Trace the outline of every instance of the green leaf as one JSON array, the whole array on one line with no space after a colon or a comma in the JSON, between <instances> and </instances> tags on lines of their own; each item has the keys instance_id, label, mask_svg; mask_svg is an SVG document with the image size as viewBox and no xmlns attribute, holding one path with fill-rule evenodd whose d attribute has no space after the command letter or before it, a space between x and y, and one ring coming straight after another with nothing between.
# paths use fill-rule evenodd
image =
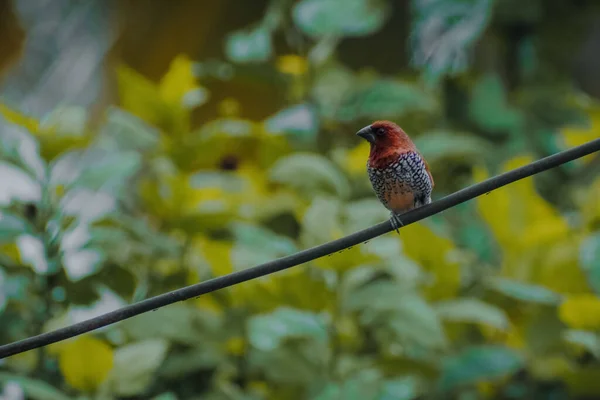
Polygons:
<instances>
[{"instance_id":1,"label":"green leaf","mask_svg":"<svg viewBox=\"0 0 600 400\"><path fill-rule=\"evenodd\" d=\"M420 135L414 139L414 143L426 159L431 163L441 160L452 158L459 160L470 159L480 159L491 150L489 143L484 140L474 136L444 131L432 131Z\"/></svg>"},{"instance_id":2,"label":"green leaf","mask_svg":"<svg viewBox=\"0 0 600 400\"><path fill-rule=\"evenodd\" d=\"M32 178L39 180L43 180L47 166L45 161L41 158L37 139L21 126L7 122L0 114L0 128L2 132L0 139L0 159L7 163L18 167L25 172Z\"/></svg>"},{"instance_id":3,"label":"green leaf","mask_svg":"<svg viewBox=\"0 0 600 400\"><path fill-rule=\"evenodd\" d=\"M137 152L131 150L126 152L108 152L98 157L95 161L85 168L79 176L74 184L76 187L97 190L109 191L114 194L126 185L126 181L138 171L141 165L141 155Z\"/></svg>"},{"instance_id":4,"label":"green leaf","mask_svg":"<svg viewBox=\"0 0 600 400\"><path fill-rule=\"evenodd\" d=\"M125 397L129 397L141 394L152 382L155 372L162 363L166 355L169 346L167 341L162 339L150 339L119 347L114 354L114 366L108 379L108 383L113 393L119 396Z\"/></svg>"},{"instance_id":5,"label":"green leaf","mask_svg":"<svg viewBox=\"0 0 600 400\"><path fill-rule=\"evenodd\" d=\"M300 104L285 109L268 118L265 122L266 129L270 132L274 134L284 133L304 140L308 139L313 140L319 129L319 120L313 107L306 104Z\"/></svg>"},{"instance_id":6,"label":"green leaf","mask_svg":"<svg viewBox=\"0 0 600 400\"><path fill-rule=\"evenodd\" d=\"M551 305L557 305L561 300L561 296L553 291L542 286L524 283L519 282L503 278L496 278L498 277L486 280L487 287L514 299L527 302Z\"/></svg>"},{"instance_id":7,"label":"green leaf","mask_svg":"<svg viewBox=\"0 0 600 400\"><path fill-rule=\"evenodd\" d=\"M311 89L311 96L318 105L320 115L327 119L335 119L340 108L354 92L356 83L356 78L352 71L343 65L328 65L318 71Z\"/></svg>"},{"instance_id":8,"label":"green leaf","mask_svg":"<svg viewBox=\"0 0 600 400\"><path fill-rule=\"evenodd\" d=\"M176 394L172 392L166 392L152 398L151 400L178 400L178 398Z\"/></svg>"},{"instance_id":9,"label":"green leaf","mask_svg":"<svg viewBox=\"0 0 600 400\"><path fill-rule=\"evenodd\" d=\"M52 386L43 381L8 373L0 372L0 382L4 383L13 382L17 383L22 389L27 398L31 400L72 400L72 398L62 393Z\"/></svg>"},{"instance_id":10,"label":"green leaf","mask_svg":"<svg viewBox=\"0 0 600 400\"><path fill-rule=\"evenodd\" d=\"M391 314L389 323L391 328L400 340L406 343L424 347L430 349L440 349L447 346L447 339L440 320L434 310L417 294L408 293L400 296L395 299L398 304L397 309Z\"/></svg>"},{"instance_id":11,"label":"green leaf","mask_svg":"<svg viewBox=\"0 0 600 400\"><path fill-rule=\"evenodd\" d=\"M320 244L331 240L338 234L343 234L340 219L340 212L342 208L342 204L338 199L330 197L326 197L316 196L305 212L302 219L302 226L301 239L303 244L308 247Z\"/></svg>"},{"instance_id":12,"label":"green leaf","mask_svg":"<svg viewBox=\"0 0 600 400\"><path fill-rule=\"evenodd\" d=\"M523 366L523 360L514 352L506 348L498 346L479 346L468 349L457 356L450 357L443 362L443 368L439 383L441 390L445 391L453 389L460 386L472 384L480 381L495 380L511 374L515 372Z\"/></svg>"},{"instance_id":13,"label":"green leaf","mask_svg":"<svg viewBox=\"0 0 600 400\"><path fill-rule=\"evenodd\" d=\"M588 237L584 240L580 246L579 256L580 264L585 273L586 273L589 284L596 293L596 294L600 294L600 234L596 234Z\"/></svg>"},{"instance_id":14,"label":"green leaf","mask_svg":"<svg viewBox=\"0 0 600 400\"><path fill-rule=\"evenodd\" d=\"M285 345L271 351L254 350L250 352L249 362L251 370L258 371L265 376L267 382L285 385L300 385L306 387L322 379L326 372L327 362L329 358L329 349L325 343L304 339L296 339L294 340L288 340Z\"/></svg>"},{"instance_id":15,"label":"green leaf","mask_svg":"<svg viewBox=\"0 0 600 400\"><path fill-rule=\"evenodd\" d=\"M148 124L140 118L126 111L112 105L107 111L107 120L101 131L101 135L107 140L111 141L111 147L121 151L126 150L134 150L138 151L152 149L159 144L160 134L156 128Z\"/></svg>"},{"instance_id":16,"label":"green leaf","mask_svg":"<svg viewBox=\"0 0 600 400\"><path fill-rule=\"evenodd\" d=\"M125 334L130 338L134 340L144 340L154 338L159 338L168 340L172 342L188 345L199 345L211 341L207 336L215 333L218 327L218 322L212 314L204 312L202 310L192 306L180 304L176 304L163 308L159 309L152 313L147 313L125 322L121 326Z\"/></svg>"},{"instance_id":17,"label":"green leaf","mask_svg":"<svg viewBox=\"0 0 600 400\"><path fill-rule=\"evenodd\" d=\"M460 299L455 299L437 303L435 306L436 311L442 320L456 322L463 322L478 323L490 326L502 330L508 329L509 321L504 311L492 305L473 298L464 298Z\"/></svg>"},{"instance_id":18,"label":"green leaf","mask_svg":"<svg viewBox=\"0 0 600 400\"><path fill-rule=\"evenodd\" d=\"M269 172L270 181L288 185L309 196L318 193L323 193L334 194L342 198L347 198L350 193L350 188L348 180L345 176L331 161L324 157L316 154L306 153L296 153L280 159L273 165Z\"/></svg>"},{"instance_id":19,"label":"green leaf","mask_svg":"<svg viewBox=\"0 0 600 400\"><path fill-rule=\"evenodd\" d=\"M313 313L301 311L286 307L281 307L271 313L267 314L253 316L248 323L248 328L249 342L254 348L266 351L274 350L280 346L283 340L290 338L310 338L323 343L328 341L328 332L323 318Z\"/></svg>"},{"instance_id":20,"label":"green leaf","mask_svg":"<svg viewBox=\"0 0 600 400\"><path fill-rule=\"evenodd\" d=\"M225 49L226 56L233 62L244 63L263 62L268 60L271 56L272 52L272 47L271 32L263 26L250 31L237 31L232 33L226 38Z\"/></svg>"},{"instance_id":21,"label":"green leaf","mask_svg":"<svg viewBox=\"0 0 600 400\"><path fill-rule=\"evenodd\" d=\"M380 372L373 369L366 369L359 372L355 375L346 379L340 384L329 383L320 394L313 398L315 400L333 400L337 399L358 400L379 400L378 392L380 391L382 376Z\"/></svg>"},{"instance_id":22,"label":"green leaf","mask_svg":"<svg viewBox=\"0 0 600 400\"><path fill-rule=\"evenodd\" d=\"M417 378L407 377L390 380L384 382L377 400L410 400L416 398L419 394Z\"/></svg>"},{"instance_id":23,"label":"green leaf","mask_svg":"<svg viewBox=\"0 0 600 400\"><path fill-rule=\"evenodd\" d=\"M471 101L469 103L469 110L470 116L475 123L482 128L490 132L495 133L514 132L523 122L523 116L514 108L507 104L505 89L503 84L499 76L494 74L486 74L479 79L473 88Z\"/></svg>"},{"instance_id":24,"label":"green leaf","mask_svg":"<svg viewBox=\"0 0 600 400\"><path fill-rule=\"evenodd\" d=\"M13 214L7 211L0 211L0 243L12 242L14 240L19 236L28 233L32 233L31 227L29 223L21 217L15 214Z\"/></svg>"},{"instance_id":25,"label":"green leaf","mask_svg":"<svg viewBox=\"0 0 600 400\"><path fill-rule=\"evenodd\" d=\"M6 277L4 271L0 267L0 315L1 315L5 308L9 295L7 286L8 286Z\"/></svg>"},{"instance_id":26,"label":"green leaf","mask_svg":"<svg viewBox=\"0 0 600 400\"><path fill-rule=\"evenodd\" d=\"M376 281L347 295L344 304L344 309L348 311L360 311L360 320L362 324L378 326L385 324L391 329L399 340L408 344L415 344L429 348L440 348L445 346L447 342L440 319L432 307L428 304L417 294L391 281Z\"/></svg>"},{"instance_id":27,"label":"green leaf","mask_svg":"<svg viewBox=\"0 0 600 400\"><path fill-rule=\"evenodd\" d=\"M40 129L45 130L54 131L51 133L63 136L81 136L85 134L85 129L88 117L86 109L79 106L58 106L40 120Z\"/></svg>"},{"instance_id":28,"label":"green leaf","mask_svg":"<svg viewBox=\"0 0 600 400\"><path fill-rule=\"evenodd\" d=\"M564 340L569 343L577 345L582 347L592 353L596 358L600 358L600 337L596 333L588 331L571 329L564 332L563 335Z\"/></svg>"},{"instance_id":29,"label":"green leaf","mask_svg":"<svg viewBox=\"0 0 600 400\"><path fill-rule=\"evenodd\" d=\"M436 106L435 98L416 85L400 81L388 79L380 79L354 94L351 101L346 104L340 111L339 115L342 120L354 120L362 118L379 119L389 119L398 118L409 112L421 111L430 112L434 110Z\"/></svg>"},{"instance_id":30,"label":"green leaf","mask_svg":"<svg viewBox=\"0 0 600 400\"><path fill-rule=\"evenodd\" d=\"M22 262L26 265L30 265L36 273L44 275L50 275L56 273L60 267L60 264L56 262L56 260L47 259L45 246L42 240L36 236L27 234L22 234L16 240L16 244L19 251Z\"/></svg>"},{"instance_id":31,"label":"green leaf","mask_svg":"<svg viewBox=\"0 0 600 400\"><path fill-rule=\"evenodd\" d=\"M457 1L435 0L412 0L414 13L414 20L411 38L411 44L413 55L412 64L423 69L427 80L436 83L442 75L458 73L465 70L468 65L468 53L474 44L479 38L489 23L494 2L490 0L469 0Z\"/></svg>"},{"instance_id":32,"label":"green leaf","mask_svg":"<svg viewBox=\"0 0 600 400\"><path fill-rule=\"evenodd\" d=\"M292 12L292 18L301 31L313 39L328 36L347 36L352 37L369 35L377 31L382 27L388 16L388 8L384 2L376 2L364 0L302 0L294 5Z\"/></svg>"},{"instance_id":33,"label":"green leaf","mask_svg":"<svg viewBox=\"0 0 600 400\"><path fill-rule=\"evenodd\" d=\"M235 244L232 250L232 260L234 265L237 270L248 268L261 263L297 252L298 250L293 240L275 233L265 228L255 225L243 223L233 223L231 227L235 240Z\"/></svg>"},{"instance_id":34,"label":"green leaf","mask_svg":"<svg viewBox=\"0 0 600 400\"><path fill-rule=\"evenodd\" d=\"M379 201L375 198L365 198L363 199L350 202L345 205L346 225L348 231L353 232L363 229L386 220L390 217L389 211L383 207Z\"/></svg>"}]
</instances>

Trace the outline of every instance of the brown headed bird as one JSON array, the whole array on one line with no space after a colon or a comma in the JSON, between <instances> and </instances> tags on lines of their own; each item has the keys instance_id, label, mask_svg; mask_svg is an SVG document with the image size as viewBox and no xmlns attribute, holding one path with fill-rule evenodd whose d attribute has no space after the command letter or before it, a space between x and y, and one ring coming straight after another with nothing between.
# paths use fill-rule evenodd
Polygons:
<instances>
[{"instance_id":1,"label":"brown headed bird","mask_svg":"<svg viewBox=\"0 0 600 400\"><path fill-rule=\"evenodd\" d=\"M392 225L397 232L403 224L398 215L420 206L431 203L431 193L435 184L427 163L407 134L395 123L388 121L377 121L357 131L357 135L370 142L370 153L367 164L367 169L370 180L377 197L386 208L391 211L391 219Z\"/></svg>"}]
</instances>

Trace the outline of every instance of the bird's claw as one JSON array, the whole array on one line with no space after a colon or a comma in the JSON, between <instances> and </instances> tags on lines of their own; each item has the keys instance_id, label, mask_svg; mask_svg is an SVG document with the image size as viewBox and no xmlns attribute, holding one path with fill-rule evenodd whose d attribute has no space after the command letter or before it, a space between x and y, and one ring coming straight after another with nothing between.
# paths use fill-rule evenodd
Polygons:
<instances>
[{"instance_id":1,"label":"bird's claw","mask_svg":"<svg viewBox=\"0 0 600 400\"><path fill-rule=\"evenodd\" d=\"M405 226L399 217L399 216L394 213L391 213L391 219L390 219L392 227L399 235L399 228Z\"/></svg>"}]
</instances>

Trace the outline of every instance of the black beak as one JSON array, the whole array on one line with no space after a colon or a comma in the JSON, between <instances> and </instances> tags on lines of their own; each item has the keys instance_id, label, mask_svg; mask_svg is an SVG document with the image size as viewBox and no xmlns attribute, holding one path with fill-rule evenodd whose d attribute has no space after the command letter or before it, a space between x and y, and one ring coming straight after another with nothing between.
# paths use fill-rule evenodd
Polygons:
<instances>
[{"instance_id":1,"label":"black beak","mask_svg":"<svg viewBox=\"0 0 600 400\"><path fill-rule=\"evenodd\" d=\"M370 125L367 126L359 130L356 134L366 140L370 143L375 143L375 135Z\"/></svg>"}]
</instances>

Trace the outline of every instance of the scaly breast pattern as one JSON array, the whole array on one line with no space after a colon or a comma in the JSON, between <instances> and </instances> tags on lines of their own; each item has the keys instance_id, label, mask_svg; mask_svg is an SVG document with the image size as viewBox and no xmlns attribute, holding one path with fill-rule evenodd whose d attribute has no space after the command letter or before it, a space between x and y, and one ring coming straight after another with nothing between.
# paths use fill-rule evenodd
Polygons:
<instances>
[{"instance_id":1,"label":"scaly breast pattern","mask_svg":"<svg viewBox=\"0 0 600 400\"><path fill-rule=\"evenodd\" d=\"M374 190L377 196L384 206L395 213L400 214L414 208L431 202L432 183L426 170L424 162L420 155L415 152L407 152L399 155L397 159L393 161L383 168L377 168L367 165L368 174Z\"/></svg>"}]
</instances>

